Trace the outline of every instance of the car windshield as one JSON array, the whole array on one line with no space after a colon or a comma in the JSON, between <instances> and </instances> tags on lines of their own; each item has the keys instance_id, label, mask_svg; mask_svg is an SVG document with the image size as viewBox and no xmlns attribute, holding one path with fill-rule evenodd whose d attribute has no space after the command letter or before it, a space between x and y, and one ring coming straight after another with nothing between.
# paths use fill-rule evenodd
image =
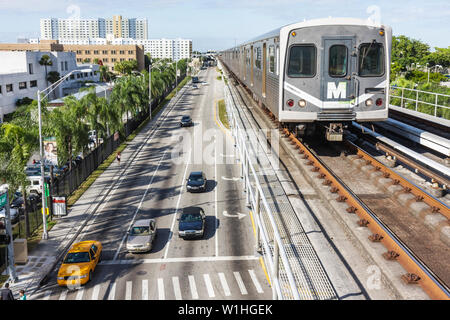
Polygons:
<instances>
[{"instance_id":1,"label":"car windshield","mask_svg":"<svg viewBox=\"0 0 450 320\"><path fill-rule=\"evenodd\" d=\"M130 234L134 236L145 236L149 235L149 227L145 226L136 226L131 229Z\"/></svg>"},{"instance_id":2,"label":"car windshield","mask_svg":"<svg viewBox=\"0 0 450 320\"><path fill-rule=\"evenodd\" d=\"M74 253L68 253L63 263L67 264L74 263L81 263L88 262L90 261L89 252L76 252Z\"/></svg>"},{"instance_id":3,"label":"car windshield","mask_svg":"<svg viewBox=\"0 0 450 320\"><path fill-rule=\"evenodd\" d=\"M184 116L183 115L182 120L188 120L191 118L188 116Z\"/></svg>"},{"instance_id":4,"label":"car windshield","mask_svg":"<svg viewBox=\"0 0 450 320\"><path fill-rule=\"evenodd\" d=\"M203 176L198 174L192 174L191 176L190 174L189 180L192 181L202 182L203 180Z\"/></svg>"},{"instance_id":5,"label":"car windshield","mask_svg":"<svg viewBox=\"0 0 450 320\"><path fill-rule=\"evenodd\" d=\"M182 214L181 217L180 222L195 222L203 220L200 214Z\"/></svg>"}]
</instances>

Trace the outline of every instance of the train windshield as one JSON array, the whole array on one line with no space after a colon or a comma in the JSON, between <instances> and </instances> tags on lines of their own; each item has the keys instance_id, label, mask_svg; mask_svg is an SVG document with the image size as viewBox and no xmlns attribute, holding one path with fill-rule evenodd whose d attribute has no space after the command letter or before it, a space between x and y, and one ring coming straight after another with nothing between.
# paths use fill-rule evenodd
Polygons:
<instances>
[{"instance_id":1,"label":"train windshield","mask_svg":"<svg viewBox=\"0 0 450 320\"><path fill-rule=\"evenodd\" d=\"M335 77L342 77L346 75L347 73L347 47L344 45L334 45L330 47L329 62L329 72L330 76Z\"/></svg>"},{"instance_id":2,"label":"train windshield","mask_svg":"<svg viewBox=\"0 0 450 320\"><path fill-rule=\"evenodd\" d=\"M316 50L314 45L298 45L290 47L290 51L288 69L288 76L293 77L312 77L315 75L316 57Z\"/></svg>"},{"instance_id":3,"label":"train windshield","mask_svg":"<svg viewBox=\"0 0 450 320\"><path fill-rule=\"evenodd\" d=\"M381 76L384 72L384 66L383 62L384 52L382 44L372 42L374 43L366 43L361 45L359 51L359 76Z\"/></svg>"}]
</instances>

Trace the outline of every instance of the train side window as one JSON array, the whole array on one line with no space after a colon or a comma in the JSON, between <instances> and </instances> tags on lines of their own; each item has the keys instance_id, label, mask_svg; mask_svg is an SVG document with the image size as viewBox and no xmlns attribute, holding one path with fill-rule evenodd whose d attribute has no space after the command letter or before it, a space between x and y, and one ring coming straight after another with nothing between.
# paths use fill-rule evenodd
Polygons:
<instances>
[{"instance_id":1,"label":"train side window","mask_svg":"<svg viewBox=\"0 0 450 320\"><path fill-rule=\"evenodd\" d=\"M259 47L256 48L256 53L255 66L256 68L261 69L261 48Z\"/></svg>"},{"instance_id":2,"label":"train side window","mask_svg":"<svg viewBox=\"0 0 450 320\"><path fill-rule=\"evenodd\" d=\"M313 45L295 45L290 48L288 68L288 76L293 77L313 77L316 72L316 47Z\"/></svg>"},{"instance_id":3,"label":"train side window","mask_svg":"<svg viewBox=\"0 0 450 320\"><path fill-rule=\"evenodd\" d=\"M360 45L359 52L359 76L368 76L366 77L375 76L380 76L384 74L384 52L382 43L365 43Z\"/></svg>"},{"instance_id":4,"label":"train side window","mask_svg":"<svg viewBox=\"0 0 450 320\"><path fill-rule=\"evenodd\" d=\"M269 46L269 71L272 73L276 72L275 71L275 47L273 46Z\"/></svg>"},{"instance_id":5,"label":"train side window","mask_svg":"<svg viewBox=\"0 0 450 320\"><path fill-rule=\"evenodd\" d=\"M276 51L277 51L276 54L276 74L279 75L280 58L280 53L279 46L277 46Z\"/></svg>"},{"instance_id":6,"label":"train side window","mask_svg":"<svg viewBox=\"0 0 450 320\"><path fill-rule=\"evenodd\" d=\"M329 50L329 75L332 77L344 77L347 73L347 67L348 51L346 45L332 45Z\"/></svg>"}]
</instances>

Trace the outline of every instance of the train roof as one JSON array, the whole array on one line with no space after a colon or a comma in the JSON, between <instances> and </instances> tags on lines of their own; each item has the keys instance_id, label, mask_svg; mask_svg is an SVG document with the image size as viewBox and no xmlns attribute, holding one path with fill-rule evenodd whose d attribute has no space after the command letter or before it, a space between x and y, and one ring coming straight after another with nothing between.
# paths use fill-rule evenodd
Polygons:
<instances>
[{"instance_id":1,"label":"train roof","mask_svg":"<svg viewBox=\"0 0 450 320\"><path fill-rule=\"evenodd\" d=\"M281 27L249 40L237 46L238 47L262 40L274 37L279 36L281 32L287 32L293 29L299 29L297 28L307 27L329 25L357 25L370 27L374 27L391 28L385 25L379 24L373 21L368 19L348 18L334 18L330 17L328 18L314 19L310 20L306 20L302 22L292 23ZM225 51L234 49L235 47L225 50Z\"/></svg>"}]
</instances>

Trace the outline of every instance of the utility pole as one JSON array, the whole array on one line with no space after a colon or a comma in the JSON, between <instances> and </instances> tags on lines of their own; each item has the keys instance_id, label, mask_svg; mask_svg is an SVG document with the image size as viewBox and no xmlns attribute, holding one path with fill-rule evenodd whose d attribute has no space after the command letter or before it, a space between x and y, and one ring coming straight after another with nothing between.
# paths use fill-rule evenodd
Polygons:
<instances>
[{"instance_id":1,"label":"utility pole","mask_svg":"<svg viewBox=\"0 0 450 320\"><path fill-rule=\"evenodd\" d=\"M44 187L45 182L44 173L44 155L43 151L42 130L42 126L41 103L41 94L40 90L37 91L38 101L38 109L39 127L39 131L40 153L40 162L41 170L42 196L42 209L43 229L42 239L47 241L48 237L47 225L46 210L46 205Z\"/></svg>"}]
</instances>

